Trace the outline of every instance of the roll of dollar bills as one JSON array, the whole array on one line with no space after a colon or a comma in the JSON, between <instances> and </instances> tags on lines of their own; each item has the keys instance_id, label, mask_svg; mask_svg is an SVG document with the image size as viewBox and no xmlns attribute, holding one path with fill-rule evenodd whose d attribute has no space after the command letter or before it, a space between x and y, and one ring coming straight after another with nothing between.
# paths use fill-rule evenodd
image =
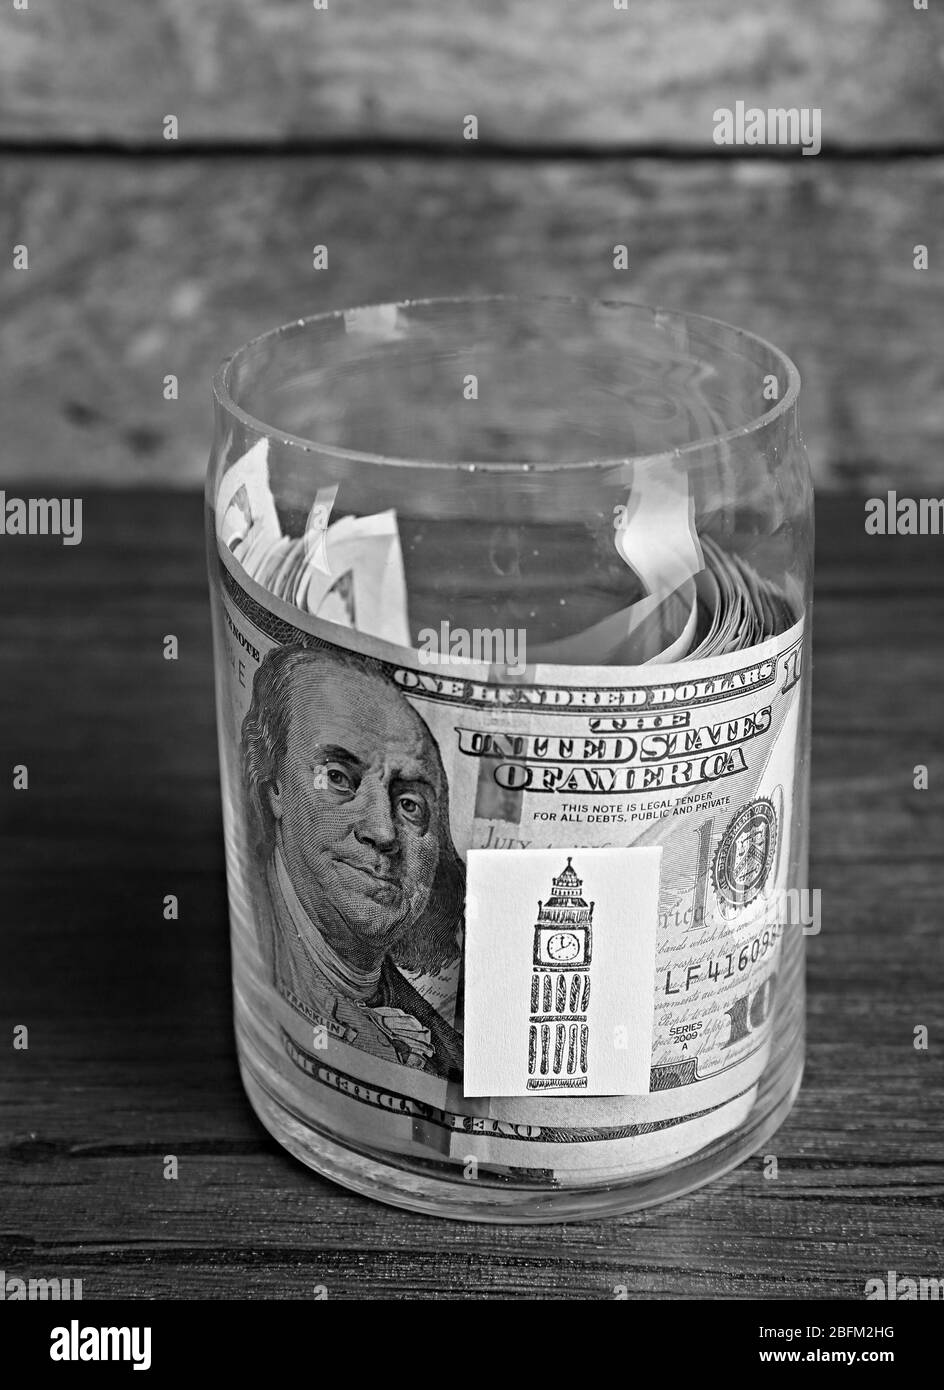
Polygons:
<instances>
[{"instance_id":1,"label":"roll of dollar bills","mask_svg":"<svg viewBox=\"0 0 944 1390\"><path fill-rule=\"evenodd\" d=\"M221 453L210 471L209 534L238 1040L246 1089L265 1124L306 1163L354 1187L421 1210L486 1219L539 1220L635 1207L693 1186L745 1157L782 1119L797 1089L802 1061L802 962L806 849L810 491L795 421L796 369L774 349L724 326L625 306L541 307L389 306L299 323L244 350L216 378ZM587 451L617 430L629 454L598 464L424 462L417 443L389 461L379 451L428 420L445 455L453 428L472 457L507 447ZM477 385L466 415L438 403L460 365ZM773 378L779 403L746 425L741 417ZM593 360L582 389L570 391L582 352ZM545 312L570 345L548 344ZM478 407L487 386L504 405Z\"/></svg>"},{"instance_id":2,"label":"roll of dollar bills","mask_svg":"<svg viewBox=\"0 0 944 1390\"><path fill-rule=\"evenodd\" d=\"M647 587L646 595L581 632L530 648L532 657L543 662L634 665L705 658L743 650L788 631L796 619L786 592L709 536L689 534L686 500L678 499L673 519L682 527L682 540L666 554L662 543L672 513L661 494L656 514L635 509L629 522L620 521L619 552ZM396 514L392 511L329 521L337 488L321 490L312 505L304 529L297 535L284 534L268 480L267 441L263 439L223 477L216 509L220 537L247 576L272 595L305 613L401 645L411 645L406 582Z\"/></svg>"}]
</instances>

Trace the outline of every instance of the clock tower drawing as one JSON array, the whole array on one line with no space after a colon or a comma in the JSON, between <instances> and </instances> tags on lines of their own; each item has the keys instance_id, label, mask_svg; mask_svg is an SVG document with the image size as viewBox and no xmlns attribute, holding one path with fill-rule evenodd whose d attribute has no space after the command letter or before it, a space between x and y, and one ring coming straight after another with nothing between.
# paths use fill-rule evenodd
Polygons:
<instances>
[{"instance_id":1,"label":"clock tower drawing","mask_svg":"<svg viewBox=\"0 0 944 1390\"><path fill-rule=\"evenodd\" d=\"M553 879L551 896L544 902L539 901L534 934L528 1053L527 1090L572 1088L576 1090L587 1086L589 1029L588 1024L593 905L582 897L583 880L579 878L568 856L566 867Z\"/></svg>"}]
</instances>

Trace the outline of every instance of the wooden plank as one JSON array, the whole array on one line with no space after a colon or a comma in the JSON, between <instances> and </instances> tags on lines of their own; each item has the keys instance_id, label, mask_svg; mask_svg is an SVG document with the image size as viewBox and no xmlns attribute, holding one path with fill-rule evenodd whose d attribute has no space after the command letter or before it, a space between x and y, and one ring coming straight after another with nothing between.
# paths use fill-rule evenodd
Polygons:
<instances>
[{"instance_id":1,"label":"wooden plank","mask_svg":"<svg viewBox=\"0 0 944 1390\"><path fill-rule=\"evenodd\" d=\"M137 164L121 161L7 160L0 190L2 244L29 246L30 270L0 266L0 357L5 387L2 469L6 481L56 474L128 484L197 482L203 472L211 437L210 378L220 358L254 334L304 314L371 301L469 293L587 294L667 304L727 319L769 337L795 357L804 379L800 412L819 484L882 491L889 486L939 491L938 460L944 452L944 368L937 342L944 313L944 275L937 263L936 229L944 224L944 160L881 164L710 165L649 161L518 163L359 159L190 160ZM912 247L922 241L931 247L931 269L915 271ZM167 372L179 376L180 400L164 401L161 388ZM328 245L328 270L312 269L313 245ZM616 244L629 247L629 270L613 269Z\"/></svg>"},{"instance_id":2,"label":"wooden plank","mask_svg":"<svg viewBox=\"0 0 944 1390\"><path fill-rule=\"evenodd\" d=\"M477 115L481 141L542 145L574 142L605 147L670 143L712 149L713 111L742 100L750 107L821 107L826 142L861 147L942 143L944 107L939 54L944 35L940 6L921 13L899 0L836 0L827 7L810 0L780 0L746 6L734 0L633 0L623 12L609 0L577 5L568 0L401 0L380 6L373 0L331 0L319 11L307 0L231 0L225 5L195 5L186 0L158 0L118 15L111 0L36 0L24 11L6 5L0 20L0 134L10 139L161 143L164 115L178 116L181 140L418 139L461 145L464 116Z\"/></svg>"},{"instance_id":3,"label":"wooden plank","mask_svg":"<svg viewBox=\"0 0 944 1390\"><path fill-rule=\"evenodd\" d=\"M30 763L30 793L3 792L5 934L0 1016L30 1027L30 1050L1 1049L0 1266L8 1275L81 1277L85 1296L310 1298L319 1283L335 1298L607 1299L623 1284L634 1298L861 1298L866 1280L890 1268L937 1277L944 1224L944 1143L938 1119L944 1088L939 1049L914 1049L914 1026L942 1030L942 736L933 699L944 672L938 631L944 562L938 537L870 538L861 528L862 498L826 497L819 504L814 666L813 884L823 892L823 933L808 940L808 1065L798 1105L765 1150L778 1158L778 1179L765 1179L762 1154L700 1192L634 1216L541 1229L442 1223L368 1202L308 1173L263 1133L242 1093L233 1054L228 950L200 503L193 495L140 492L90 492L84 544L66 552L41 537L3 544L0 713L4 761ZM159 904L168 890L180 896L181 921L164 923ZM161 637L170 630L181 638L180 661L161 661ZM911 760L930 764L930 790L913 791ZM178 1181L162 1177L167 1153L179 1158Z\"/></svg>"}]
</instances>

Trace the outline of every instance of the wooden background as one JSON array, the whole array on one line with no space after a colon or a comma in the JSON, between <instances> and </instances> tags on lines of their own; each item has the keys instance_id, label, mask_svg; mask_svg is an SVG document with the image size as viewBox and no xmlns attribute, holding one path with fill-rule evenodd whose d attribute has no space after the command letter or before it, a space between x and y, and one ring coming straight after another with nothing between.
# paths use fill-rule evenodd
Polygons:
<instances>
[{"instance_id":1,"label":"wooden background","mask_svg":"<svg viewBox=\"0 0 944 1390\"><path fill-rule=\"evenodd\" d=\"M0 767L30 766L30 792L0 792L5 851L0 1022L30 1026L29 1051L0 1050L0 1265L8 1275L84 1277L87 1296L308 1298L319 1283L334 1297L608 1298L623 1283L634 1297L860 1297L867 1277L942 1275L942 1008L941 539L865 537L862 497L888 488L939 495L943 447L944 4L916 12L909 0L634 0L628 14L604 0L331 0L323 13L301 0L31 0L27 11L0 10L0 485L36 492L49 479L85 496L85 541L73 550L38 536L2 544ZM819 485L814 701L813 884L823 891L823 935L809 941L809 1063L797 1110L770 1146L781 1175L767 1182L760 1157L690 1198L619 1221L524 1231L446 1224L381 1208L310 1176L263 1134L241 1093L233 1054L221 830L199 485L210 442L209 380L218 359L254 333L301 314L377 299L496 290L607 294L702 310L767 334L796 358L804 378L802 414ZM713 109L740 101L823 108L824 153L720 151L711 143ZM162 920L164 893L179 894L181 921ZM166 632L180 637L180 661L160 659ZM329 270L311 269L313 244L329 245ZM180 400L162 400L164 374L180 376ZM479 142L461 140L462 118L479 116ZM630 270L613 270L613 244L628 244ZM12 269L12 247L26 243L31 269ZM179 1181L163 1180L164 1154L179 1156ZM929 245L930 269L911 268L917 242ZM916 763L930 766L930 790L913 789ZM161 139L166 114L179 117L180 140ZM914 1049L913 1029L930 1028L930 1050Z\"/></svg>"},{"instance_id":2,"label":"wooden background","mask_svg":"<svg viewBox=\"0 0 944 1390\"><path fill-rule=\"evenodd\" d=\"M0 112L7 133L32 143L51 137L81 143L150 144L159 138L164 114L179 115L182 141L429 140L456 145L464 115L478 114L483 139L510 145L583 144L593 148L675 144L697 149L710 143L711 111L739 99L761 106L821 105L831 145L932 147L944 131L940 6L916 13L908 0L753 0L631 0L622 12L609 0L436 0L329 0L323 11L301 0L154 0L117 6L113 0L31 0L28 13L3 7Z\"/></svg>"},{"instance_id":3,"label":"wooden background","mask_svg":"<svg viewBox=\"0 0 944 1390\"><path fill-rule=\"evenodd\" d=\"M60 474L118 484L197 484L210 443L210 377L220 358L253 334L300 315L372 300L497 291L604 294L702 311L767 334L795 358L803 374L802 421L821 486L927 490L937 482L944 445L944 245L944 5L917 12L909 0L668 0L634 0L626 13L607 0L370 0L330 0L324 12L301 0L137 0L33 0L27 11L0 11L0 379L3 383L2 475L7 481ZM813 159L788 150L720 150L712 141L714 109L736 103L821 107L825 152ZM13 246L29 246L29 271L13 269ZM163 400L165 374L179 377L180 400ZM328 270L312 269L313 245L328 245ZM613 269L613 245L629 247L629 270ZM478 116L478 142L461 138L465 115ZM913 269L914 245L929 246L929 270ZM163 118L177 116L179 140L162 139Z\"/></svg>"}]
</instances>

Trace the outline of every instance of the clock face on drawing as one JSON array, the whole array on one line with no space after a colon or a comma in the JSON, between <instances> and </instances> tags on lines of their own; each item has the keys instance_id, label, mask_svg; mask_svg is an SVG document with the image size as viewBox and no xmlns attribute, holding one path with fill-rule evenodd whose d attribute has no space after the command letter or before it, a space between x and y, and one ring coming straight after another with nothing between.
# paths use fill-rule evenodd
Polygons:
<instances>
[{"instance_id":1,"label":"clock face on drawing","mask_svg":"<svg viewBox=\"0 0 944 1390\"><path fill-rule=\"evenodd\" d=\"M581 943L577 935L571 932L556 932L547 939L546 950L548 956L551 960L559 962L571 961L577 957L581 950Z\"/></svg>"}]
</instances>

